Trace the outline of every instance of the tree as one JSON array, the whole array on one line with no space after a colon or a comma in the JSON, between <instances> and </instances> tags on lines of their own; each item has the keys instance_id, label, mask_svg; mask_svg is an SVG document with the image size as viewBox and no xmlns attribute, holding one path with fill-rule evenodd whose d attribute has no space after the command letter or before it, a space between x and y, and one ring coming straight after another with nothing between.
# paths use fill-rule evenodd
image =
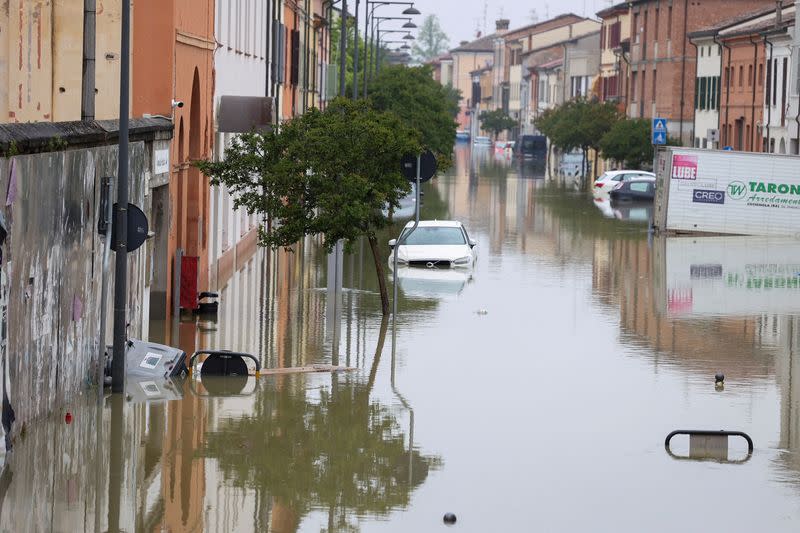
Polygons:
<instances>
[{"instance_id":1,"label":"tree","mask_svg":"<svg viewBox=\"0 0 800 533\"><path fill-rule=\"evenodd\" d=\"M580 98L565 103L540 115L535 122L539 130L548 137L553 145L566 152L579 148L583 151L584 161L582 175L586 177L586 155L589 148L599 152L599 143L602 138L621 117L620 113L613 102L602 102ZM598 159L595 158L595 167Z\"/></svg>"},{"instance_id":2,"label":"tree","mask_svg":"<svg viewBox=\"0 0 800 533\"><path fill-rule=\"evenodd\" d=\"M415 59L423 63L427 62L438 57L447 51L449 43L448 37L441 27L438 17L434 14L426 16L419 29L416 41L411 48Z\"/></svg>"},{"instance_id":3,"label":"tree","mask_svg":"<svg viewBox=\"0 0 800 533\"><path fill-rule=\"evenodd\" d=\"M244 207L248 212L267 216L276 222L259 228L259 244L275 248L292 246L306 235L324 235L328 252L340 238L349 246L360 237L367 237L375 263L384 315L389 315L389 303L384 272L384 261L377 243L376 232L389 223L381 211L386 205L397 207L400 199L410 191L410 186L400 173L400 160L403 154L420 152L419 135L394 114L375 110L366 102L337 98L323 111L313 109L282 124L280 129L264 133L247 133L235 139L220 162L203 161L196 164L211 180L212 184L226 186L233 195L235 207Z\"/></svg>"},{"instance_id":4,"label":"tree","mask_svg":"<svg viewBox=\"0 0 800 533\"><path fill-rule=\"evenodd\" d=\"M497 109L492 111L484 111L480 113L479 120L481 124L481 128L486 131L491 131L496 139L500 132L505 131L517 126L517 121L510 117L501 109Z\"/></svg>"},{"instance_id":5,"label":"tree","mask_svg":"<svg viewBox=\"0 0 800 533\"><path fill-rule=\"evenodd\" d=\"M418 132L423 149L429 149L437 155L440 171L450 167L457 126L454 117L453 92L447 87L442 85L434 80L430 66L410 67L400 66L382 67L381 72L371 81L368 90L368 96L375 109L394 113L402 119L405 124Z\"/></svg>"},{"instance_id":6,"label":"tree","mask_svg":"<svg viewBox=\"0 0 800 533\"><path fill-rule=\"evenodd\" d=\"M640 168L644 165L653 162L653 147L651 143L651 125L648 119L629 119L616 122L600 141L600 147L603 157L620 162L629 168Z\"/></svg>"}]
</instances>

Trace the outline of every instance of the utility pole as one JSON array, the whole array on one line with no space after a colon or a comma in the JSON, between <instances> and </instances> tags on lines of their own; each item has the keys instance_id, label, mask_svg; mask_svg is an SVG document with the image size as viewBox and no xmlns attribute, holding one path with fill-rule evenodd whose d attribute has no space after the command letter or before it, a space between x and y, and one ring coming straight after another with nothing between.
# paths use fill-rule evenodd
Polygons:
<instances>
[{"instance_id":1,"label":"utility pole","mask_svg":"<svg viewBox=\"0 0 800 533\"><path fill-rule=\"evenodd\" d=\"M344 97L346 89L346 78L345 74L346 68L346 55L347 33L347 0L342 0L341 16L340 47L340 71L339 76L340 78L339 95Z\"/></svg>"},{"instance_id":2,"label":"utility pole","mask_svg":"<svg viewBox=\"0 0 800 533\"><path fill-rule=\"evenodd\" d=\"M95 119L96 49L96 0L84 0L83 37L82 93L81 108L81 121L92 121Z\"/></svg>"},{"instance_id":3,"label":"utility pole","mask_svg":"<svg viewBox=\"0 0 800 533\"><path fill-rule=\"evenodd\" d=\"M355 11L353 27L354 27L354 66L353 89L353 98L354 100L358 99L358 83L359 61L359 48L358 25L359 8L360 0L355 0Z\"/></svg>"},{"instance_id":4,"label":"utility pole","mask_svg":"<svg viewBox=\"0 0 800 533\"><path fill-rule=\"evenodd\" d=\"M130 0L122 0L121 27L121 56L119 122L119 137L117 195L117 204L114 210L114 219L112 227L116 229L114 308L112 378L112 393L124 393L126 344L127 338L127 249L128 185L129 159L128 147L129 141L130 63Z\"/></svg>"}]
</instances>

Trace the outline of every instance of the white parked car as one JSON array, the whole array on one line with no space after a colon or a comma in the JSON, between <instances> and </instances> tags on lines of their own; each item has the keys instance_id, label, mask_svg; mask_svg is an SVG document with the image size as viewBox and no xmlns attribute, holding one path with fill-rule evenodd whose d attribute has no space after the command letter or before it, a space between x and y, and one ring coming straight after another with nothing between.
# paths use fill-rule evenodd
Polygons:
<instances>
[{"instance_id":1,"label":"white parked car","mask_svg":"<svg viewBox=\"0 0 800 533\"><path fill-rule=\"evenodd\" d=\"M408 234L415 222L410 222L404 227L402 235L409 234L405 243L398 247L396 239L389 240L389 245L392 250L389 259L389 265L394 266L394 254L397 253L398 264L404 266L434 268L467 268L472 266L476 259L477 255L475 248L478 243L469 237L467 231L459 221L437 221L420 221L416 230L412 233Z\"/></svg>"},{"instance_id":2,"label":"white parked car","mask_svg":"<svg viewBox=\"0 0 800 533\"><path fill-rule=\"evenodd\" d=\"M655 174L651 172L636 170L616 170L603 173L595 182L593 190L595 195L606 195L620 184L631 180L631 179L644 177L649 178L655 178Z\"/></svg>"}]
</instances>

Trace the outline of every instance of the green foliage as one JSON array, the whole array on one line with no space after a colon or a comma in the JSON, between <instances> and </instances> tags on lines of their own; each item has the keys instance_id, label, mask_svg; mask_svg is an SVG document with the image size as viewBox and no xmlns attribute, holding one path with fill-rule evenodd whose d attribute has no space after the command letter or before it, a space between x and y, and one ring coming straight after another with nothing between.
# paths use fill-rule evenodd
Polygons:
<instances>
[{"instance_id":1,"label":"green foliage","mask_svg":"<svg viewBox=\"0 0 800 533\"><path fill-rule=\"evenodd\" d=\"M484 111L480 113L479 118L482 130L493 132L495 138L503 131L505 131L517 126L517 121L510 117L501 109L497 109L492 111Z\"/></svg>"},{"instance_id":2,"label":"green foliage","mask_svg":"<svg viewBox=\"0 0 800 533\"><path fill-rule=\"evenodd\" d=\"M8 143L6 150L3 151L2 154L3 157L12 157L20 154L20 150L15 140L13 140Z\"/></svg>"},{"instance_id":3,"label":"green foliage","mask_svg":"<svg viewBox=\"0 0 800 533\"><path fill-rule=\"evenodd\" d=\"M347 19L347 41L346 45L345 70L346 96L352 96L354 70L355 32L352 18ZM374 71L378 54L376 45L374 51L370 46L368 54L367 43L359 30L359 75L358 82L360 92L363 81L364 69L368 67ZM338 18L333 21L330 29L331 63L338 68L341 63L340 43L342 20ZM381 47L382 64L385 64L385 59L390 51L385 47ZM337 74L336 79L336 87L339 87L339 79Z\"/></svg>"},{"instance_id":4,"label":"green foliage","mask_svg":"<svg viewBox=\"0 0 800 533\"><path fill-rule=\"evenodd\" d=\"M437 156L440 171L450 168L457 124L454 119L453 93L449 88L444 87L433 79L431 68L427 66L415 67L393 66L382 67L381 71L370 83L368 95L376 110L395 113L409 127L417 131L423 148L432 150Z\"/></svg>"},{"instance_id":5,"label":"green foliage","mask_svg":"<svg viewBox=\"0 0 800 533\"><path fill-rule=\"evenodd\" d=\"M462 98L462 94L460 90L453 87L452 85L448 84L444 88L445 97L452 116L455 119L458 115L460 111L460 102Z\"/></svg>"},{"instance_id":6,"label":"green foliage","mask_svg":"<svg viewBox=\"0 0 800 533\"><path fill-rule=\"evenodd\" d=\"M627 168L641 168L652 163L653 157L653 147L651 143L651 125L648 119L628 119L617 121L603 137L600 142L600 147L603 157L624 163Z\"/></svg>"},{"instance_id":7,"label":"green foliage","mask_svg":"<svg viewBox=\"0 0 800 533\"><path fill-rule=\"evenodd\" d=\"M434 14L426 16L418 30L417 38L412 47L414 58L423 63L431 60L441 55L446 52L449 44L448 37L441 27L438 17Z\"/></svg>"},{"instance_id":8,"label":"green foliage","mask_svg":"<svg viewBox=\"0 0 800 533\"><path fill-rule=\"evenodd\" d=\"M568 102L556 108L547 110L537 118L535 122L538 129L549 138L553 145L566 152L579 148L586 150L590 148L598 151L600 141L616 122L622 118L613 102L599 102L594 100L576 99Z\"/></svg>"},{"instance_id":9,"label":"green foliage","mask_svg":"<svg viewBox=\"0 0 800 533\"><path fill-rule=\"evenodd\" d=\"M214 185L225 185L234 198L234 205L267 217L274 223L259 227L259 244L273 248L290 247L307 235L324 235L326 248L329 252L338 240L344 240L348 247L363 235L369 240L379 280L383 314L389 314L388 294L383 273L383 264L375 233L389 223L381 210L388 205L397 208L402 197L410 192L410 185L400 173L402 154L421 152L418 133L394 114L375 110L368 102L337 98L322 111L315 108L282 124L280 130L263 133L249 133L236 138L225 152L225 159L219 162L203 161L196 164Z\"/></svg>"},{"instance_id":10,"label":"green foliage","mask_svg":"<svg viewBox=\"0 0 800 533\"><path fill-rule=\"evenodd\" d=\"M418 135L394 115L374 110L365 102L338 98L323 111L313 109L282 124L280 131L245 134L235 139L225 153L225 160L218 162L204 161L196 164L211 180L213 184L226 186L233 196L236 207L244 207L248 212L268 215L276 222L268 228L260 228L260 244L274 248L291 246L307 235L325 235L325 247L329 251L339 238L351 243L361 236L371 236L388 222L380 211L388 204L396 206L411 187L400 173L401 154L419 152Z\"/></svg>"}]
</instances>

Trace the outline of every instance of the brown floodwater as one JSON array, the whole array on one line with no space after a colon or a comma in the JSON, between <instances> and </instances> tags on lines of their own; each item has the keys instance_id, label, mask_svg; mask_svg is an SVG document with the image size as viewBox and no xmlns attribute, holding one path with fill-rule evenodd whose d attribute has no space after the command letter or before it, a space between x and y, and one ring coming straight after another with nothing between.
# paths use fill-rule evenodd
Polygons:
<instances>
[{"instance_id":1,"label":"brown floodwater","mask_svg":"<svg viewBox=\"0 0 800 533\"><path fill-rule=\"evenodd\" d=\"M217 320L185 318L181 322L151 325L151 339L178 345L189 353L203 347L253 352L267 368L329 363L355 368L351 372L208 379L191 378L158 385L158 392L129 383L126 397L106 397L99 408L95 391L88 390L58 414L29 426L17 441L0 478L0 531L327 531L400 532L437 530L446 511L457 515L456 531L797 531L800 526L800 362L800 242L791 239L663 237L648 234L649 205L612 205L577 192L572 184L543 179L542 172L483 149L458 146L453 170L424 186L423 218L460 219L478 242L478 260L473 270L401 270L396 320L383 321L369 247L358 242L343 260L342 290L335 307L327 299L326 257L318 239L307 239L291 253L260 251L221 288ZM676 436L668 454L663 439L674 429L734 430L749 433L756 447L750 457L742 439L730 439L728 450ZM715 387L716 372L725 373L724 387Z\"/></svg>"}]
</instances>

